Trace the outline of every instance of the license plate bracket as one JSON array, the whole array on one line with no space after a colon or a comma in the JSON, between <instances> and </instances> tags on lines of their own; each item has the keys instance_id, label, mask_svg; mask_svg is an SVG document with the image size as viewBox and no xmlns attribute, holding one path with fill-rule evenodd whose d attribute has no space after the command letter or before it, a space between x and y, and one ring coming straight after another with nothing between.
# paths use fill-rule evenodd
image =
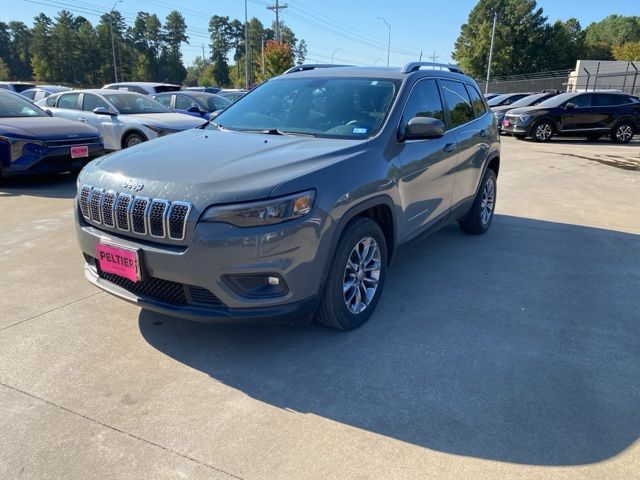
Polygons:
<instances>
[{"instance_id":1,"label":"license plate bracket","mask_svg":"<svg viewBox=\"0 0 640 480\"><path fill-rule=\"evenodd\" d=\"M98 263L101 270L127 279L133 282L139 282L142 278L142 270L140 260L140 254L139 250L125 247L101 240L96 247Z\"/></svg>"}]
</instances>

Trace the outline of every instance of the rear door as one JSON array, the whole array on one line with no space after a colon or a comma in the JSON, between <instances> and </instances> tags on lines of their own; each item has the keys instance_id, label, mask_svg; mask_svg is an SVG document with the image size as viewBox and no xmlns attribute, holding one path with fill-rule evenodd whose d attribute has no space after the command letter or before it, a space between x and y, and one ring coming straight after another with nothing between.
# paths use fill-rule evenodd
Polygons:
<instances>
[{"instance_id":1,"label":"rear door","mask_svg":"<svg viewBox=\"0 0 640 480\"><path fill-rule=\"evenodd\" d=\"M448 118L456 138L458 157L455 172L454 186L452 198L452 206L456 206L475 194L489 146L488 139L494 120L492 115L488 114L485 105L475 87L453 80L440 80Z\"/></svg>"},{"instance_id":2,"label":"rear door","mask_svg":"<svg viewBox=\"0 0 640 480\"><path fill-rule=\"evenodd\" d=\"M593 94L592 103L593 127L604 131L610 129L615 122L617 117L622 113L624 109L623 105L625 102L626 97L623 95L600 93Z\"/></svg>"},{"instance_id":3,"label":"rear door","mask_svg":"<svg viewBox=\"0 0 640 480\"><path fill-rule=\"evenodd\" d=\"M447 213L451 205L451 200L457 156L455 135L447 130L443 137L424 140L402 140L408 121L415 117L430 117L445 121L444 108L436 80L432 79L417 80L406 102L398 134L401 147L400 160L399 190L404 211L401 238L408 239L416 235L432 221Z\"/></svg>"}]
</instances>

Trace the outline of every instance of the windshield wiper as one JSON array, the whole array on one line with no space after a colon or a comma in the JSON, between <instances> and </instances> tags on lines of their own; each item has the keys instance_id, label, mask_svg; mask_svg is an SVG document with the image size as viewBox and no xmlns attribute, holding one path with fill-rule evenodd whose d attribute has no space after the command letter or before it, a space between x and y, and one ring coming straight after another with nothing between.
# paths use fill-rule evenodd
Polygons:
<instances>
[{"instance_id":1,"label":"windshield wiper","mask_svg":"<svg viewBox=\"0 0 640 480\"><path fill-rule=\"evenodd\" d=\"M215 127L219 130L222 130L223 128L224 127L220 124L215 123L211 118L204 123L198 127L195 127L199 129L204 129L208 126L211 125Z\"/></svg>"}]
</instances>

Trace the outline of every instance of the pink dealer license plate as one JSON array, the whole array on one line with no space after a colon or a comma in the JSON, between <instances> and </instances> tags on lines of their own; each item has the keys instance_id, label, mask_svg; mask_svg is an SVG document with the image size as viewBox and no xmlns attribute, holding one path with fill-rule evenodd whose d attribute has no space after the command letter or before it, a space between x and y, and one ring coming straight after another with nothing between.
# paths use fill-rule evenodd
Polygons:
<instances>
[{"instance_id":1,"label":"pink dealer license plate","mask_svg":"<svg viewBox=\"0 0 640 480\"><path fill-rule=\"evenodd\" d=\"M96 246L100 269L105 272L111 273L135 282L141 280L139 259L137 251L119 247L104 243L100 243Z\"/></svg>"},{"instance_id":2,"label":"pink dealer license plate","mask_svg":"<svg viewBox=\"0 0 640 480\"><path fill-rule=\"evenodd\" d=\"M85 158L89 156L89 150L88 146L84 145L86 146L72 146L71 149L71 157L72 159L81 158Z\"/></svg>"}]
</instances>

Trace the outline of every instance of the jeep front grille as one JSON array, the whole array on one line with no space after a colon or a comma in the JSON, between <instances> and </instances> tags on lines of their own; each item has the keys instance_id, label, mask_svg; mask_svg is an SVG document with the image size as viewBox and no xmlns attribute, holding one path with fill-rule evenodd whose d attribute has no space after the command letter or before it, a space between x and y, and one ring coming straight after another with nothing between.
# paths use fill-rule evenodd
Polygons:
<instances>
[{"instance_id":1,"label":"jeep front grille","mask_svg":"<svg viewBox=\"0 0 640 480\"><path fill-rule=\"evenodd\" d=\"M161 199L155 199L110 191L104 191L85 184L80 190L79 197L79 208L85 220L92 224L102 225L111 229L126 232L132 232L139 235L149 235L156 238L168 238L174 240L183 240L185 236L188 217L192 207L190 203L179 201L172 202Z\"/></svg>"}]
</instances>

